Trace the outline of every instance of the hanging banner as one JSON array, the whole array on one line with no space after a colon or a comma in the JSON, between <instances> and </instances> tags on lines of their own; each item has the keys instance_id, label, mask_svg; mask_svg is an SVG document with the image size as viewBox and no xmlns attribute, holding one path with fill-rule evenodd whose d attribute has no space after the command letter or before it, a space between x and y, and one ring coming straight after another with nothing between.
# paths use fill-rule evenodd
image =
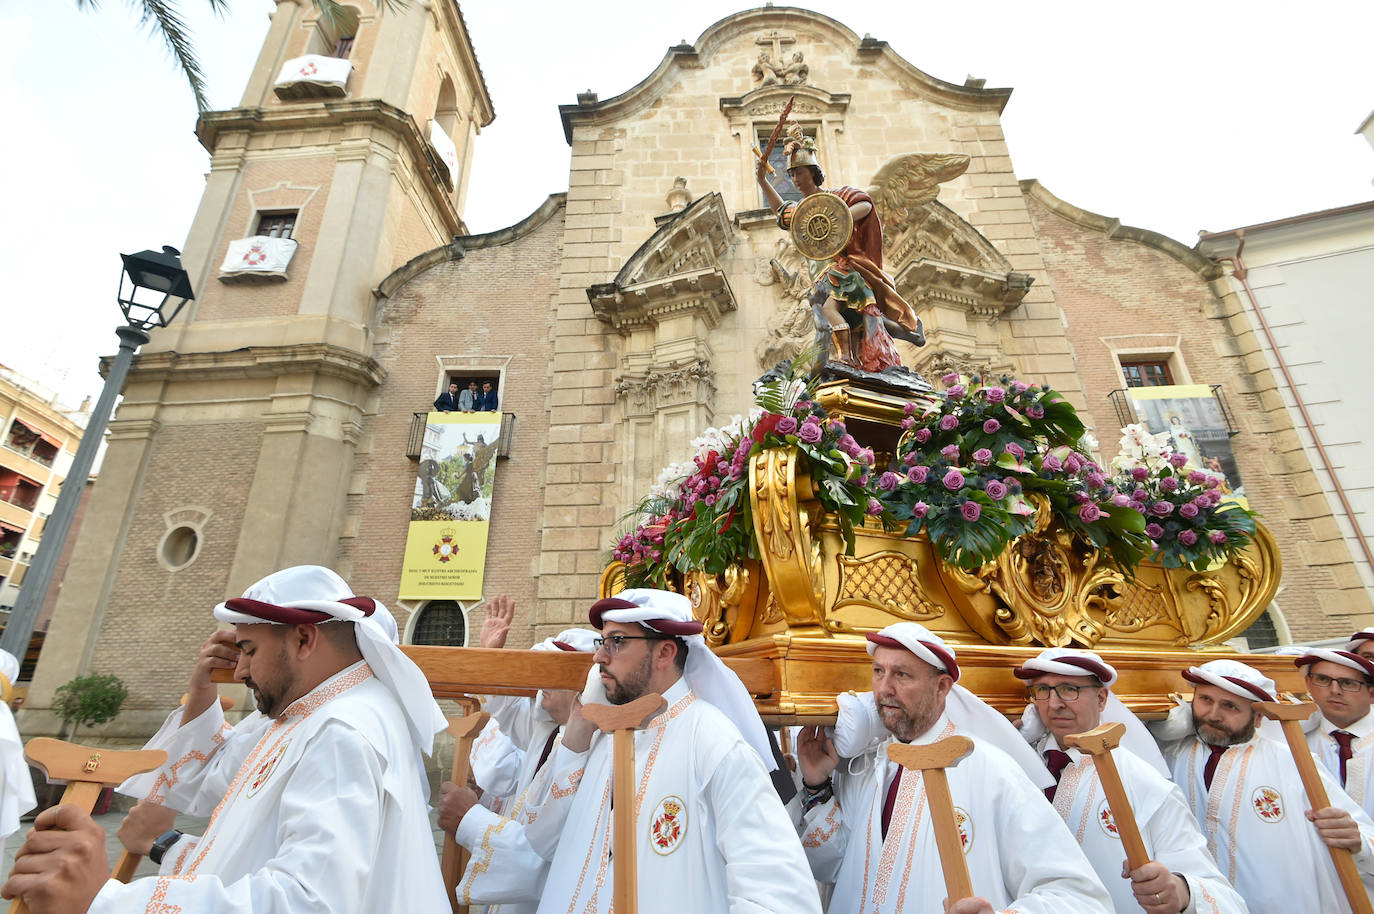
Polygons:
<instances>
[{"instance_id":1,"label":"hanging banner","mask_svg":"<svg viewBox=\"0 0 1374 914\"><path fill-rule=\"evenodd\" d=\"M428 416L414 492L400 584L399 598L410 600L445 599L476 600L481 598L501 414L493 412L464 413L431 411Z\"/></svg>"},{"instance_id":2,"label":"hanging banner","mask_svg":"<svg viewBox=\"0 0 1374 914\"><path fill-rule=\"evenodd\" d=\"M1223 477L1223 492L1238 499L1244 499L1244 488L1230 443L1230 432L1211 388L1204 384L1128 388L1128 394L1134 405L1136 413L1152 434L1168 434L1171 448L1188 456L1190 465Z\"/></svg>"}]
</instances>

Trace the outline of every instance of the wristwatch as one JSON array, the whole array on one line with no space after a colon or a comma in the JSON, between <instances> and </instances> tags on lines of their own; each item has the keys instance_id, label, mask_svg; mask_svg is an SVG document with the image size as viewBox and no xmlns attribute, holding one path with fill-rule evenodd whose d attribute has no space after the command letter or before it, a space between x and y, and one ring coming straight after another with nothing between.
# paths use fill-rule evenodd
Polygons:
<instances>
[{"instance_id":1,"label":"wristwatch","mask_svg":"<svg viewBox=\"0 0 1374 914\"><path fill-rule=\"evenodd\" d=\"M180 840L184 833L176 829L170 829L159 836L153 843L148 855L150 860L154 863L160 865L167 851Z\"/></svg>"}]
</instances>

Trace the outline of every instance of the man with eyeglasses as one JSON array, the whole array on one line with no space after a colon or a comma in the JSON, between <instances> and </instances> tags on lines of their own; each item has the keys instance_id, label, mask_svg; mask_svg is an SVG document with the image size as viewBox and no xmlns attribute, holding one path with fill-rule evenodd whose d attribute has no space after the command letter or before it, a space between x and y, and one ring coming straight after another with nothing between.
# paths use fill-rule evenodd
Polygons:
<instances>
[{"instance_id":1,"label":"man with eyeglasses","mask_svg":"<svg viewBox=\"0 0 1374 914\"><path fill-rule=\"evenodd\" d=\"M1166 778L1167 766L1147 729L1109 690L1117 678L1116 670L1091 651L1051 647L1012 671L1017 678L1025 680L1032 703L1023 717L1022 733L1042 755L1058 783L1044 791L1077 840L1111 895L1117 913L1143 909L1148 914L1243 914L1248 908L1221 874L1179 788ZM1127 869L1123 845L1091 756L1065 744L1066 737L1090 730L1105 722L1121 722L1128 728L1122 746L1112 752L1151 861L1134 870Z\"/></svg>"},{"instance_id":2,"label":"man with eyeglasses","mask_svg":"<svg viewBox=\"0 0 1374 914\"><path fill-rule=\"evenodd\" d=\"M1351 651L1311 648L1294 661L1297 666L1306 668L1306 681L1308 692L1320 710L1317 726L1308 733L1309 746L1327 771L1337 778L1353 800L1374 817L1374 784L1370 783L1374 758L1374 716L1370 713L1374 692L1374 661Z\"/></svg>"},{"instance_id":3,"label":"man with eyeglasses","mask_svg":"<svg viewBox=\"0 0 1374 914\"><path fill-rule=\"evenodd\" d=\"M1335 778L1319 767L1318 771L1332 806L1311 811L1296 764L1281 736L1273 738L1258 734L1261 719L1253 703L1276 700L1276 684L1259 670L1237 661L1218 659L1184 670L1183 677L1195 685L1192 701L1175 709L1167 720L1150 726L1171 764L1175 782L1181 787L1222 872L1248 904L1252 914L1292 914L1297 911L1331 914L1350 911L1327 846L1350 850L1367 890L1374 886L1374 821L1347 796Z\"/></svg>"},{"instance_id":4,"label":"man with eyeglasses","mask_svg":"<svg viewBox=\"0 0 1374 914\"><path fill-rule=\"evenodd\" d=\"M706 645L688 599L679 593L632 588L591 606L591 624L601 632L594 658L599 667L584 697L623 705L651 692L662 695L668 705L634 734L638 908L641 914L696 912L776 912L780 914L821 914L819 897L798 838L768 776L775 763L765 728L743 683ZM526 832L535 850L552 860L538 912L609 912L614 881L611 736L594 731L575 701L562 743L549 762L553 775L546 802L531 812Z\"/></svg>"}]
</instances>

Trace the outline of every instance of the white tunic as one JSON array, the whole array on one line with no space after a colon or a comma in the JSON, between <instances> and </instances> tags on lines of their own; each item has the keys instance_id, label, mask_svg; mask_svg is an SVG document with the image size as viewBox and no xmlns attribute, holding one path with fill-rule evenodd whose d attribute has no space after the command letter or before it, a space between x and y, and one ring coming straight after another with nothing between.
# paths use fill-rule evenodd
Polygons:
<instances>
[{"instance_id":1,"label":"white tunic","mask_svg":"<svg viewBox=\"0 0 1374 914\"><path fill-rule=\"evenodd\" d=\"M1194 736L1163 747L1175 776L1222 872L1248 904L1252 914L1293 914L1300 911L1327 914L1350 911L1327 848L1304 813L1311 808L1288 746L1260 735L1243 744L1228 748L1217 763L1210 791L1204 787L1204 770L1211 751ZM1352 813L1364 837L1363 846L1354 859L1368 889L1374 884L1374 823L1341 789L1337 781L1317 766L1332 805Z\"/></svg>"},{"instance_id":2,"label":"white tunic","mask_svg":"<svg viewBox=\"0 0 1374 914\"><path fill-rule=\"evenodd\" d=\"M182 839L164 858L160 875L124 884L108 881L89 910L93 914L194 912L198 914L327 912L331 914L448 910L419 776L420 753L411 738L400 705L363 660L345 669L288 707L279 720L251 716L230 734L217 702L187 726L165 726L159 735L172 761L163 769L153 794L171 807L194 813L214 804L214 813L203 837ZM180 724L180 709L167 722Z\"/></svg>"},{"instance_id":3,"label":"white tunic","mask_svg":"<svg viewBox=\"0 0 1374 914\"><path fill-rule=\"evenodd\" d=\"M862 757L863 765L852 775L860 760L842 764L835 777L836 798L812 808L802 821L803 844L817 879L835 883L829 914L943 914L946 892L922 776L914 771L903 774L885 841L881 834L881 814L888 786L897 768L885 755L890 738ZM973 752L947 773L975 894L989 900L995 909L1028 914L1110 914L1110 898L1067 828L1017 764L994 746L976 743ZM956 734L953 724L943 715L931 729L913 741L918 745Z\"/></svg>"},{"instance_id":4,"label":"white tunic","mask_svg":"<svg viewBox=\"0 0 1374 914\"><path fill-rule=\"evenodd\" d=\"M1318 715L1317 726L1307 733L1309 747L1329 773L1338 780L1340 774L1339 745L1331 735L1334 730L1342 729L1356 736L1352 744L1352 757L1347 763L1345 790L1352 800L1374 819L1374 712L1347 727L1338 728L1323 716Z\"/></svg>"},{"instance_id":5,"label":"white tunic","mask_svg":"<svg viewBox=\"0 0 1374 914\"><path fill-rule=\"evenodd\" d=\"M1120 747L1112 752L1149 857L1185 879L1191 899L1185 914L1245 914L1248 907L1220 873L1179 787L1159 774L1152 765ZM1098 876L1111 895L1116 912L1140 911L1129 880L1121 876L1126 853L1091 756L1073 748L1066 750L1072 763L1063 770L1053 805L1079 843ZM1048 737L1037 748L1042 752L1055 746Z\"/></svg>"},{"instance_id":6,"label":"white tunic","mask_svg":"<svg viewBox=\"0 0 1374 914\"><path fill-rule=\"evenodd\" d=\"M759 756L724 714L700 699L680 679L664 693L668 708L635 736L638 903L641 914L761 914L820 914L820 903L800 845ZM612 738L598 733L588 751L576 754L561 746L549 765L554 767L547 799L526 831L535 850L553 857L538 914L607 914L613 901L612 822Z\"/></svg>"},{"instance_id":7,"label":"white tunic","mask_svg":"<svg viewBox=\"0 0 1374 914\"><path fill-rule=\"evenodd\" d=\"M0 848L5 837L19 830L20 816L34 808L36 800L28 764L24 756L23 743L8 705L0 701Z\"/></svg>"}]
</instances>

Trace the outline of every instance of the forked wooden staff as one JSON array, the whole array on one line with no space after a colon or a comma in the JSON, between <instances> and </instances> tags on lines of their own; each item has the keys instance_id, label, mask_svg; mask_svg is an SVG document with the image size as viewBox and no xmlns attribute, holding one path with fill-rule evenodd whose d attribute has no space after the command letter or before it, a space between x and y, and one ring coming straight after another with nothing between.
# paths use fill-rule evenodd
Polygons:
<instances>
[{"instance_id":1,"label":"forked wooden staff","mask_svg":"<svg viewBox=\"0 0 1374 914\"><path fill-rule=\"evenodd\" d=\"M1119 745L1127 729L1122 722L1103 724L1089 731L1065 737L1066 745L1078 748L1091 756L1107 801L1131 871L1135 871L1151 861L1111 751Z\"/></svg>"},{"instance_id":2,"label":"forked wooden staff","mask_svg":"<svg viewBox=\"0 0 1374 914\"><path fill-rule=\"evenodd\" d=\"M454 759L451 771L451 780L461 787L467 785L471 771L470 755L473 743L490 719L490 713L477 710L478 705L474 698L460 703L465 705L466 713L462 716L449 718L448 732L456 739ZM468 852L458 844L454 836L446 833L441 864L441 870L449 901L453 914L467 914L468 906L459 903L456 890L469 856Z\"/></svg>"},{"instance_id":3,"label":"forked wooden staff","mask_svg":"<svg viewBox=\"0 0 1374 914\"><path fill-rule=\"evenodd\" d=\"M888 747L888 758L908 770L920 771L923 777L949 904L974 896L945 769L956 765L971 753L974 744L969 738L955 735L929 744L917 745L894 743Z\"/></svg>"},{"instance_id":4,"label":"forked wooden staff","mask_svg":"<svg viewBox=\"0 0 1374 914\"><path fill-rule=\"evenodd\" d=\"M1313 703L1256 702L1253 708L1267 718L1279 721L1313 810L1325 809L1331 805L1302 729L1302 723L1318 709ZM1327 845L1331 857L1345 894L1354 914L1374 914L1374 910L1349 850Z\"/></svg>"},{"instance_id":5,"label":"forked wooden staff","mask_svg":"<svg viewBox=\"0 0 1374 914\"><path fill-rule=\"evenodd\" d=\"M111 878L122 883L128 883L132 878L142 859L142 855L135 854L125 848L121 853L112 871ZM226 712L232 709L236 703L233 698L222 696L219 699L222 711ZM180 704L183 706L188 702L189 694L183 694Z\"/></svg>"},{"instance_id":6,"label":"forked wooden staff","mask_svg":"<svg viewBox=\"0 0 1374 914\"><path fill-rule=\"evenodd\" d=\"M637 914L637 851L634 797L636 772L633 733L650 717L661 712L667 705L660 694L650 693L624 705L589 704L582 707L582 716L604 732L613 733L613 858L615 862L613 908L616 914Z\"/></svg>"},{"instance_id":7,"label":"forked wooden staff","mask_svg":"<svg viewBox=\"0 0 1374 914\"><path fill-rule=\"evenodd\" d=\"M161 750L121 751L102 750L54 739L38 737L29 741L25 748L25 755L29 762L40 769L52 783L64 781L68 784L58 805L73 805L87 812L92 810L104 787L116 785L135 775L154 770L165 763L168 754ZM9 907L9 914L24 914L28 909L22 899L16 898Z\"/></svg>"}]
</instances>

